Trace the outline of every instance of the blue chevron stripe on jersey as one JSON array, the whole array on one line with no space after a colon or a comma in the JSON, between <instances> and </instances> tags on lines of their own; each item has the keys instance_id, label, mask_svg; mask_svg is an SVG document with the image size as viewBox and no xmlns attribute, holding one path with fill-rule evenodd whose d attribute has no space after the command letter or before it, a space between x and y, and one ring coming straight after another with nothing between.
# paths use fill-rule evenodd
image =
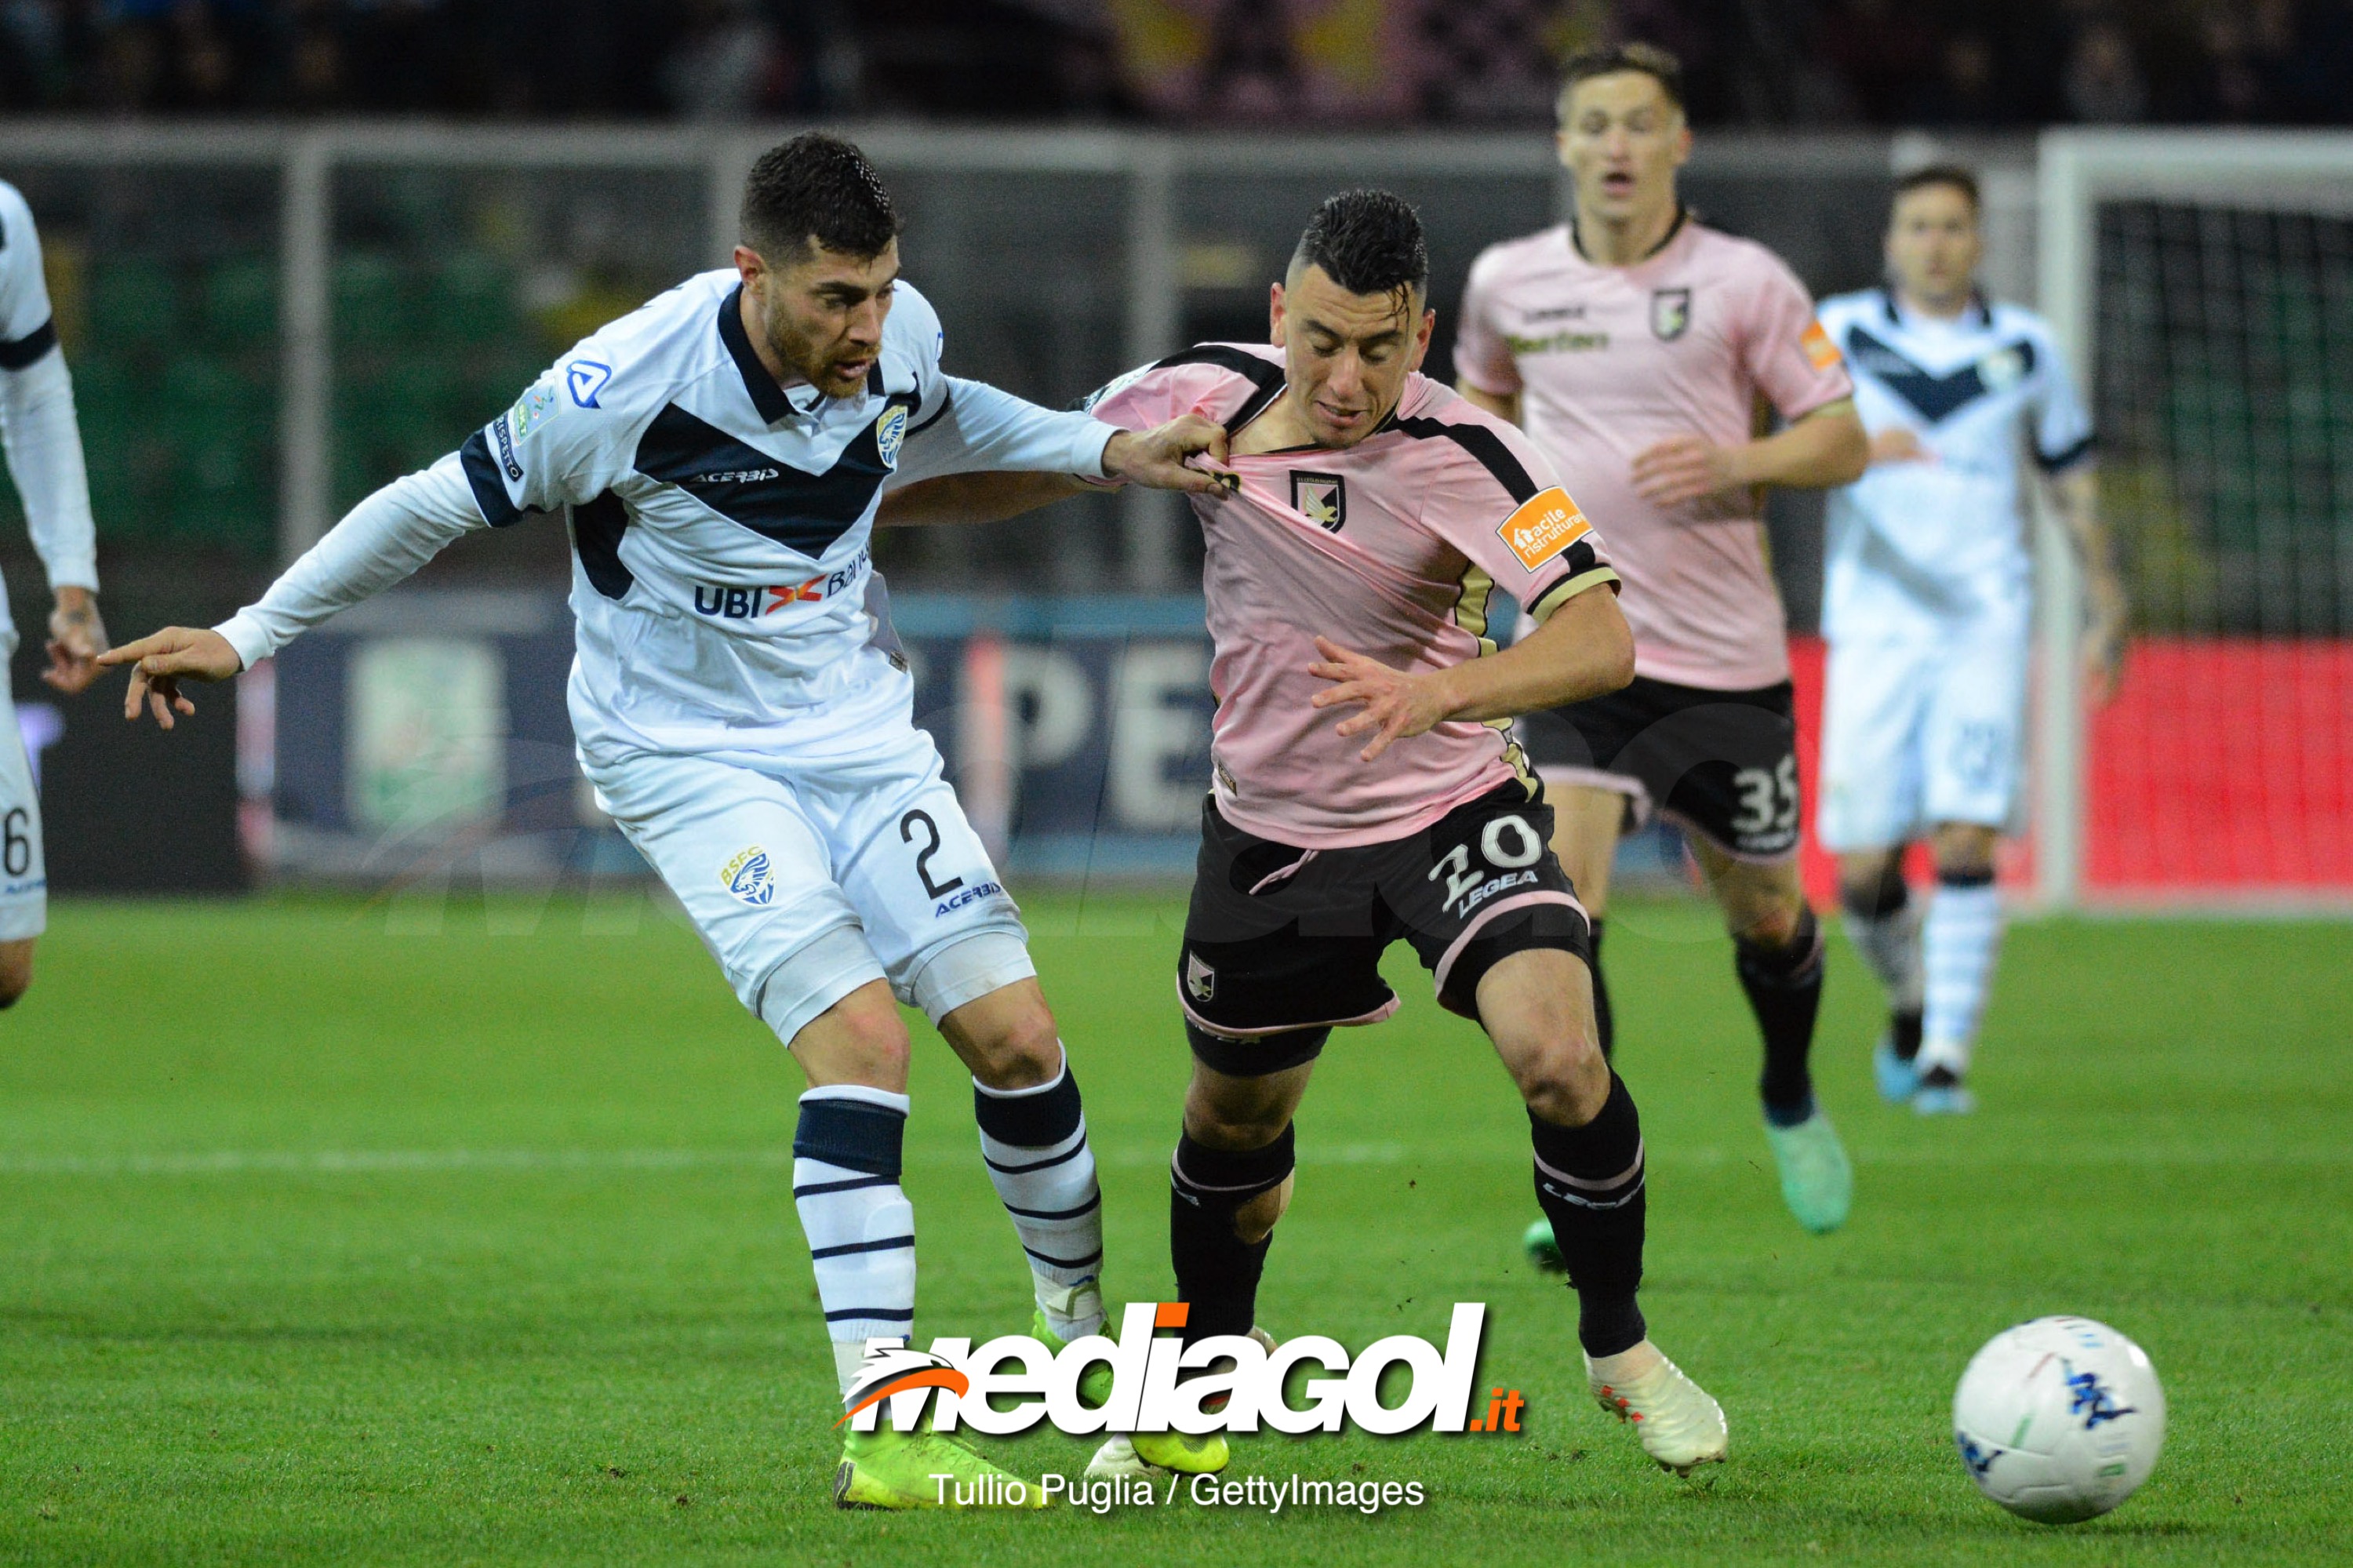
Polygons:
<instances>
[{"instance_id":1,"label":"blue chevron stripe on jersey","mask_svg":"<svg viewBox=\"0 0 2353 1568\"><path fill-rule=\"evenodd\" d=\"M878 421L867 425L824 473L809 473L741 441L673 403L662 408L638 441L632 466L646 477L676 486L713 511L769 539L815 558L860 521L892 467L881 453ZM890 395L889 406L913 408L919 400L913 392Z\"/></svg>"},{"instance_id":2,"label":"blue chevron stripe on jersey","mask_svg":"<svg viewBox=\"0 0 2353 1568\"><path fill-rule=\"evenodd\" d=\"M1844 346L1851 363L1910 406L1930 424L1938 423L1995 389L1986 383L1982 359L1939 376L1929 372L1858 323L1849 327ZM2014 356L2009 380L2013 383L2032 372L2036 362L2034 343L2022 339L1995 351Z\"/></svg>"}]
</instances>

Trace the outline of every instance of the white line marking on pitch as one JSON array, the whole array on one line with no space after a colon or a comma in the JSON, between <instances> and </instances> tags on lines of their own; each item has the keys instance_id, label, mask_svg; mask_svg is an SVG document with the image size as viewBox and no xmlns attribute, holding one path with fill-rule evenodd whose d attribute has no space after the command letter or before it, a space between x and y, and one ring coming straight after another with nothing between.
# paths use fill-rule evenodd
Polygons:
<instances>
[{"instance_id":1,"label":"white line marking on pitch","mask_svg":"<svg viewBox=\"0 0 2353 1568\"><path fill-rule=\"evenodd\" d=\"M0 1152L0 1176L182 1177L252 1173L305 1175L462 1172L662 1171L732 1168L788 1170L794 1159L788 1145L747 1149L481 1149L158 1151L90 1155ZM2078 1169L2119 1166L2147 1168L2217 1165L2333 1166L2353 1164L2353 1149L2275 1150L2258 1154L2216 1148L2078 1150L2030 1156L2003 1155L2003 1166ZM1300 1149L1299 1160L1310 1165L1525 1163L1525 1153L1508 1150L1460 1149L1415 1150L1398 1142L1356 1142ZM1987 1162L1982 1150L1915 1149L1858 1153L1855 1163L1864 1166L1978 1166ZM1656 1150L1653 1162L1667 1168L1707 1168L1763 1161L1762 1151L1700 1146ZM1123 1147L1098 1152L1101 1163L1123 1169L1164 1165L1168 1155L1161 1149ZM968 1150L942 1149L912 1151L906 1163L923 1167L961 1166L975 1159Z\"/></svg>"}]
</instances>

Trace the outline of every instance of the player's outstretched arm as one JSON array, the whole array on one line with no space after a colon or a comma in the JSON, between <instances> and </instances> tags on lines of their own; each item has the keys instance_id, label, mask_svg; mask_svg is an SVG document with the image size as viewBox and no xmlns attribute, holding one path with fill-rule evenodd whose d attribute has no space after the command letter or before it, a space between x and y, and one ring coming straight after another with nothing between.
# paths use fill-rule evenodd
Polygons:
<instances>
[{"instance_id":1,"label":"player's outstretched arm","mask_svg":"<svg viewBox=\"0 0 2353 1568\"><path fill-rule=\"evenodd\" d=\"M1006 471L955 474L920 482L886 493L874 521L878 528L990 523L1017 516L1095 488L1075 476L1041 472Z\"/></svg>"},{"instance_id":2,"label":"player's outstretched arm","mask_svg":"<svg viewBox=\"0 0 2353 1568\"><path fill-rule=\"evenodd\" d=\"M211 630L171 627L99 654L94 662L100 666L132 665L124 707L125 720L137 721L142 707L150 708L160 727L169 731L175 724L174 715L193 715L195 705L180 692L181 680L212 683L232 678L243 669L243 661L224 635Z\"/></svg>"},{"instance_id":3,"label":"player's outstretched arm","mask_svg":"<svg viewBox=\"0 0 2353 1568\"><path fill-rule=\"evenodd\" d=\"M955 473L913 482L888 492L877 512L876 527L897 527L989 523L1018 515L1101 486L1102 482L1057 472L1005 471ZM1228 450L1224 429L1198 416L1184 416L1145 432L1118 431L1103 448L1103 469L1110 480L1195 493L1235 488L1239 478L1224 469L1195 466L1194 459L1222 464Z\"/></svg>"},{"instance_id":4,"label":"player's outstretched arm","mask_svg":"<svg viewBox=\"0 0 2353 1568\"><path fill-rule=\"evenodd\" d=\"M1335 726L1344 737L1372 732L1360 759L1372 762L1398 740L1418 736L1446 720L1485 721L1570 704L1622 688L1633 678L1634 641L1612 592L1587 589L1567 601L1529 637L1495 654L1415 675L1396 670L1318 636L1315 642L1323 660L1310 664L1309 672L1334 683L1312 699L1317 708L1353 705L1362 707Z\"/></svg>"},{"instance_id":5,"label":"player's outstretched arm","mask_svg":"<svg viewBox=\"0 0 2353 1568\"><path fill-rule=\"evenodd\" d=\"M223 681L272 653L302 631L403 580L451 541L489 526L455 453L426 470L396 481L364 499L285 572L260 599L211 630L172 627L98 656L97 664L133 666L124 716L135 722L144 705L164 729L174 727L174 715L192 715L195 706L180 689L181 681Z\"/></svg>"},{"instance_id":6,"label":"player's outstretched arm","mask_svg":"<svg viewBox=\"0 0 2353 1568\"><path fill-rule=\"evenodd\" d=\"M1871 444L1851 398L1810 412L1772 436L1721 447L1694 433L1670 437L1638 454L1631 468L1635 489L1644 499L1662 507L1679 506L1709 495L1758 486L1827 488L1850 484L1862 476L1871 461Z\"/></svg>"}]
</instances>

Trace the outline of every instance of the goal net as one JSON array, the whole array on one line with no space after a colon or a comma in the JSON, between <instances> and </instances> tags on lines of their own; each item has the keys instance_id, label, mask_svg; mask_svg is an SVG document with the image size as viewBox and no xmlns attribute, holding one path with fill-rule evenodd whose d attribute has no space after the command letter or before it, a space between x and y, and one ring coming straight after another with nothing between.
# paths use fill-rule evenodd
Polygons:
<instances>
[{"instance_id":1,"label":"goal net","mask_svg":"<svg viewBox=\"0 0 2353 1568\"><path fill-rule=\"evenodd\" d=\"M2106 707L2090 708L2075 678L2078 651L2077 575L2054 529L2042 529L2042 712L2038 723L2037 882L2050 903L2336 901L2353 899L2353 135L2063 132L2044 136L2040 156L2042 301L2089 391L2103 446L2101 492L2135 610L2123 692Z\"/></svg>"}]
</instances>

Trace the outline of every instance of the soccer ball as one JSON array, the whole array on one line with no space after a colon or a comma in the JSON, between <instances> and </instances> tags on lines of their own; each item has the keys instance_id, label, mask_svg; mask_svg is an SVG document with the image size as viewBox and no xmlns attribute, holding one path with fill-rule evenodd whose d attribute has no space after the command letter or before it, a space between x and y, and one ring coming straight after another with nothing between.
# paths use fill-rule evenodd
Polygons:
<instances>
[{"instance_id":1,"label":"soccer ball","mask_svg":"<svg viewBox=\"0 0 2353 1568\"><path fill-rule=\"evenodd\" d=\"M2084 1318L2060 1316L2039 1319L2003 1331L1977 1352L1961 1377L1954 1400L1954 1431L1961 1459L1978 1488L1991 1500L2024 1518L2051 1525L2080 1521L2108 1512L2125 1501L2149 1476L2163 1444L2166 1416L2164 1395L2152 1363L2137 1344L2104 1324Z\"/></svg>"}]
</instances>

